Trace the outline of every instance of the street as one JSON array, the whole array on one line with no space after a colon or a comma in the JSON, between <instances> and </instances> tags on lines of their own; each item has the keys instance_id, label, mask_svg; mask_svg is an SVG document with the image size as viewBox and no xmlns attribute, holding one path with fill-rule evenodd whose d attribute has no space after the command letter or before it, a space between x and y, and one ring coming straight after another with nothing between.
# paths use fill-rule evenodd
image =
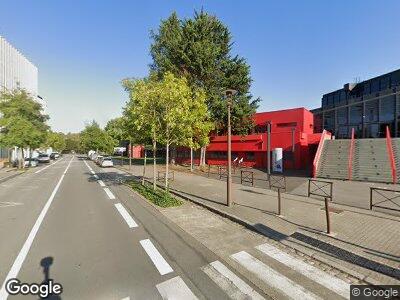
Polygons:
<instances>
[{"instance_id":1,"label":"street","mask_svg":"<svg viewBox=\"0 0 400 300\"><path fill-rule=\"evenodd\" d=\"M0 245L0 279L3 284L0 294L0 299L7 299L3 281L15 277L26 283L40 283L47 279L52 279L63 286L63 293L53 299L123 299L133 299L190 298L225 299L229 297L200 268L218 259L217 257L155 211L150 205L144 205L139 202L131 201L133 211L124 207L126 201L132 200L132 195L109 178L101 178L101 173L96 174L94 165L90 166L81 158L65 155L63 159L41 171L31 172L2 184L0 191L0 198L10 203L0 207L0 237L2 241ZM36 297L26 297L19 295L14 299ZM96 176L104 180L98 182Z\"/></svg>"}]
</instances>

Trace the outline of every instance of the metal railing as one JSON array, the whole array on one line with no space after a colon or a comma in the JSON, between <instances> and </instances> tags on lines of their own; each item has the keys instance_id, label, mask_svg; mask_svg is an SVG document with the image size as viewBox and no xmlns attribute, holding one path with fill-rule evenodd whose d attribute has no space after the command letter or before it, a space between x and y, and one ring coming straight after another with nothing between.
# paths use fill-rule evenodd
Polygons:
<instances>
[{"instance_id":1,"label":"metal railing","mask_svg":"<svg viewBox=\"0 0 400 300\"><path fill-rule=\"evenodd\" d=\"M241 170L241 184L246 183L251 183L252 186L254 186L254 172L252 171Z\"/></svg>"},{"instance_id":2,"label":"metal railing","mask_svg":"<svg viewBox=\"0 0 400 300\"><path fill-rule=\"evenodd\" d=\"M386 209L396 211L400 211L400 191L398 190L374 187L370 187L370 209L371 211L374 207ZM382 206L381 204L384 203L390 203L395 207ZM379 202L374 202L374 200Z\"/></svg>"},{"instance_id":3,"label":"metal railing","mask_svg":"<svg viewBox=\"0 0 400 300\"><path fill-rule=\"evenodd\" d=\"M226 178L227 178L227 167L225 166L218 166L218 171L219 179Z\"/></svg>"},{"instance_id":4,"label":"metal railing","mask_svg":"<svg viewBox=\"0 0 400 300\"><path fill-rule=\"evenodd\" d=\"M311 195L319 196L325 198L329 198L331 202L333 199L333 182L320 180L310 179L308 181L308 198Z\"/></svg>"}]
</instances>

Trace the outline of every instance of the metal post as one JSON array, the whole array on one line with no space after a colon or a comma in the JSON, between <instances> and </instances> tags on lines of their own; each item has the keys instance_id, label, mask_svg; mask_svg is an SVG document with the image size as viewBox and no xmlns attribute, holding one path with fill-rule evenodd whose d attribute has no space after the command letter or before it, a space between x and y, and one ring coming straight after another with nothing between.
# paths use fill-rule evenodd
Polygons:
<instances>
[{"instance_id":1,"label":"metal post","mask_svg":"<svg viewBox=\"0 0 400 300\"><path fill-rule=\"evenodd\" d=\"M282 189L278 188L278 215L281 215L281 190Z\"/></svg>"},{"instance_id":2,"label":"metal post","mask_svg":"<svg viewBox=\"0 0 400 300\"><path fill-rule=\"evenodd\" d=\"M267 171L268 177L271 173L271 152L270 154L271 148L271 141L270 143L271 137L271 124L269 121L267 124Z\"/></svg>"},{"instance_id":3,"label":"metal post","mask_svg":"<svg viewBox=\"0 0 400 300\"><path fill-rule=\"evenodd\" d=\"M327 197L323 198L325 199L325 206L326 216L327 230L327 234L330 234L330 221L329 208L328 199Z\"/></svg>"},{"instance_id":4,"label":"metal post","mask_svg":"<svg viewBox=\"0 0 400 300\"><path fill-rule=\"evenodd\" d=\"M145 181L145 173L146 169L147 157L147 153L145 148L144 150L144 163L143 168L142 181L142 185L144 185Z\"/></svg>"},{"instance_id":5,"label":"metal post","mask_svg":"<svg viewBox=\"0 0 400 300\"><path fill-rule=\"evenodd\" d=\"M295 127L292 127L291 133L292 145L292 158L293 168L295 168L295 162L296 164L295 157Z\"/></svg>"},{"instance_id":6,"label":"metal post","mask_svg":"<svg viewBox=\"0 0 400 300\"><path fill-rule=\"evenodd\" d=\"M370 209L371 211L373 207L372 202L373 204L372 200L373 194L373 189L374 188L370 187Z\"/></svg>"},{"instance_id":7,"label":"metal post","mask_svg":"<svg viewBox=\"0 0 400 300\"><path fill-rule=\"evenodd\" d=\"M232 204L231 193L231 181L232 183L231 174L231 119L230 121L231 113L231 107L232 95L229 95L228 104L228 160L227 165L228 163L227 170L227 205L229 208Z\"/></svg>"},{"instance_id":8,"label":"metal post","mask_svg":"<svg viewBox=\"0 0 400 300\"><path fill-rule=\"evenodd\" d=\"M129 153L128 151L129 157L129 170L131 170L132 162L131 158L132 156L132 147L131 140L129 140Z\"/></svg>"}]
</instances>

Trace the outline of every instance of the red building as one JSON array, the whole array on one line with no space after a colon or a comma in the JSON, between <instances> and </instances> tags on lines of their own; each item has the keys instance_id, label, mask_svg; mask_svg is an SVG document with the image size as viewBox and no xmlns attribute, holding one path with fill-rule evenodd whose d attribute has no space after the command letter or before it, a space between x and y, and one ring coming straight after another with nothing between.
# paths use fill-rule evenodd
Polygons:
<instances>
[{"instance_id":1,"label":"red building","mask_svg":"<svg viewBox=\"0 0 400 300\"><path fill-rule=\"evenodd\" d=\"M232 160L237 159L237 161L243 159L243 165L263 168L267 166L267 124L271 123L271 150L278 148L283 148L283 153L284 169L305 169L311 166L322 133L314 133L313 118L313 114L305 108L290 109L268 112L257 113L253 116L255 125L253 134L242 136L232 136ZM218 165L222 165L226 164L227 158L227 136L212 136L206 151L206 160L207 164ZM186 163L190 162L190 157L189 150L185 149L178 149L176 162ZM194 162L199 163L199 153L196 151Z\"/></svg>"}]
</instances>

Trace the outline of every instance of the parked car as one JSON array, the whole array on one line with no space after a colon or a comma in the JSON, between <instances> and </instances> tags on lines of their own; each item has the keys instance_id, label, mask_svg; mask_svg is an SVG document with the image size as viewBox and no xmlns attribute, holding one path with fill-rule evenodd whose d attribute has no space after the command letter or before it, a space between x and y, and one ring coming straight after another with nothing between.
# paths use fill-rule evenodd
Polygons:
<instances>
[{"instance_id":1,"label":"parked car","mask_svg":"<svg viewBox=\"0 0 400 300\"><path fill-rule=\"evenodd\" d=\"M58 159L60 156L61 155L57 152L53 152L50 154L50 158L54 160Z\"/></svg>"},{"instance_id":2,"label":"parked car","mask_svg":"<svg viewBox=\"0 0 400 300\"><path fill-rule=\"evenodd\" d=\"M111 157L104 157L100 160L102 161L98 164L102 167L113 167L113 162Z\"/></svg>"},{"instance_id":3,"label":"parked car","mask_svg":"<svg viewBox=\"0 0 400 300\"><path fill-rule=\"evenodd\" d=\"M24 163L26 168L27 167L36 167L38 164L39 163L37 158L25 158Z\"/></svg>"},{"instance_id":4,"label":"parked car","mask_svg":"<svg viewBox=\"0 0 400 300\"><path fill-rule=\"evenodd\" d=\"M50 156L48 154L42 153L40 155L39 153L38 159L37 157L39 163L49 163L50 161Z\"/></svg>"},{"instance_id":5,"label":"parked car","mask_svg":"<svg viewBox=\"0 0 400 300\"><path fill-rule=\"evenodd\" d=\"M97 158L97 157L99 154L95 152L96 153L92 153L90 157L92 161L94 161L95 162Z\"/></svg>"},{"instance_id":6,"label":"parked car","mask_svg":"<svg viewBox=\"0 0 400 300\"><path fill-rule=\"evenodd\" d=\"M103 158L103 156L101 155L97 155L96 160L95 158L95 163L99 165L100 165L101 161Z\"/></svg>"}]
</instances>

